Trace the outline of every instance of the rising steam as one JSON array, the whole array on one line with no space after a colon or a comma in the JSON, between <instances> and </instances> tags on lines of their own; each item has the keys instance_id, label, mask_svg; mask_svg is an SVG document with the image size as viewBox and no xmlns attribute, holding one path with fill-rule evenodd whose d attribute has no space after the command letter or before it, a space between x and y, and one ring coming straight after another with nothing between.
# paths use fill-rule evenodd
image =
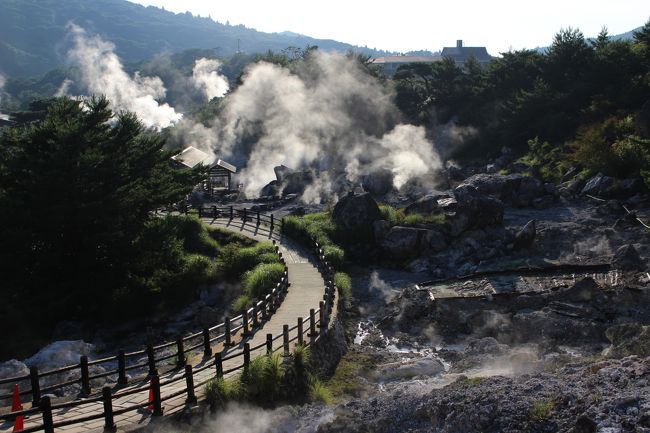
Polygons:
<instances>
[{"instance_id":1,"label":"rising steam","mask_svg":"<svg viewBox=\"0 0 650 433\"><path fill-rule=\"evenodd\" d=\"M218 73L221 64L218 60L202 58L195 61L192 78L195 87L202 92L207 100L210 100L216 97L221 97L228 91L229 87L227 79Z\"/></svg>"},{"instance_id":2,"label":"rising steam","mask_svg":"<svg viewBox=\"0 0 650 433\"><path fill-rule=\"evenodd\" d=\"M138 117L146 126L160 129L174 124L182 118L182 114L176 112L174 108L165 103L161 103L157 101L165 97L166 90L160 77L144 77L136 72L132 78L125 72L119 58L114 52L115 45L104 40L97 36L89 37L81 27L71 24L68 27L74 39L75 46L69 53L69 57L80 66L82 83L90 93L105 95L109 100L113 109L117 111L126 110L136 113Z\"/></svg>"},{"instance_id":3,"label":"rising steam","mask_svg":"<svg viewBox=\"0 0 650 433\"><path fill-rule=\"evenodd\" d=\"M312 168L344 173L348 180L357 181L364 175L381 168L392 171L394 187L400 188L411 179L433 173L442 164L431 142L427 141L424 128L411 125L398 124L399 114L391 100L391 95L371 76L364 72L357 61L340 54L316 51L293 72L277 65L262 62L251 66L244 72L242 84L230 94L224 116L218 123L220 135L215 151L227 157L231 154L237 160L248 164L241 174L247 195L258 196L261 187L274 178L273 166L284 164L295 169Z\"/></svg>"},{"instance_id":4,"label":"rising steam","mask_svg":"<svg viewBox=\"0 0 650 433\"><path fill-rule=\"evenodd\" d=\"M1 74L0 75L0 104L2 100L2 99L4 84L5 86L6 81L5 77ZM8 116L0 112L0 120L8 120Z\"/></svg>"}]
</instances>

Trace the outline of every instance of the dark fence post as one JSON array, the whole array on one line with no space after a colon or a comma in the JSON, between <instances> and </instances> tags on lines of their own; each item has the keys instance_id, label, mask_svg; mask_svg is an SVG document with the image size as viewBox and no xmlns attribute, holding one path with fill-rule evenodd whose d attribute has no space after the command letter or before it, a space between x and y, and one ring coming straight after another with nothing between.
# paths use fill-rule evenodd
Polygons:
<instances>
[{"instance_id":1,"label":"dark fence post","mask_svg":"<svg viewBox=\"0 0 650 433\"><path fill-rule=\"evenodd\" d=\"M41 396L40 395L40 388L38 368L35 365L30 368L30 378L32 393L32 408L40 405Z\"/></svg>"},{"instance_id":2,"label":"dark fence post","mask_svg":"<svg viewBox=\"0 0 650 433\"><path fill-rule=\"evenodd\" d=\"M270 313L274 313L276 310L276 289L273 289L272 293L271 291L269 306L269 311Z\"/></svg>"},{"instance_id":3,"label":"dark fence post","mask_svg":"<svg viewBox=\"0 0 650 433\"><path fill-rule=\"evenodd\" d=\"M104 411L104 416L105 422L104 431L114 432L117 430L115 425L113 412L112 401L111 388L107 386L102 388L102 396Z\"/></svg>"},{"instance_id":4,"label":"dark fence post","mask_svg":"<svg viewBox=\"0 0 650 433\"><path fill-rule=\"evenodd\" d=\"M265 296L262 302L261 317L262 321L267 321L268 317L267 308L268 302L266 298Z\"/></svg>"},{"instance_id":5,"label":"dark fence post","mask_svg":"<svg viewBox=\"0 0 650 433\"><path fill-rule=\"evenodd\" d=\"M233 206L230 206L229 209L229 218L231 221L234 217L234 213Z\"/></svg>"},{"instance_id":6,"label":"dark fence post","mask_svg":"<svg viewBox=\"0 0 650 433\"><path fill-rule=\"evenodd\" d=\"M214 361L216 373L216 377L218 378L222 378L223 376L223 365L221 353L216 353L214 356Z\"/></svg>"},{"instance_id":7,"label":"dark fence post","mask_svg":"<svg viewBox=\"0 0 650 433\"><path fill-rule=\"evenodd\" d=\"M199 207L198 208L198 214L199 218L202 218L203 214L202 216L203 211L202 213L203 207L201 206Z\"/></svg>"},{"instance_id":8,"label":"dark fence post","mask_svg":"<svg viewBox=\"0 0 650 433\"><path fill-rule=\"evenodd\" d=\"M194 386L193 373L193 368L191 364L186 364L185 367L186 386L187 390L187 395L186 404L197 404L197 398L195 394Z\"/></svg>"},{"instance_id":9,"label":"dark fence post","mask_svg":"<svg viewBox=\"0 0 650 433\"><path fill-rule=\"evenodd\" d=\"M149 375L152 376L156 374L155 358L153 346L149 343L146 347L146 354L147 352L149 371Z\"/></svg>"},{"instance_id":10,"label":"dark fence post","mask_svg":"<svg viewBox=\"0 0 650 433\"><path fill-rule=\"evenodd\" d=\"M89 376L88 357L85 355L80 356L81 380L81 392L87 396L91 393Z\"/></svg>"},{"instance_id":11,"label":"dark fence post","mask_svg":"<svg viewBox=\"0 0 650 433\"><path fill-rule=\"evenodd\" d=\"M253 303L253 310L252 314L253 314L252 321L252 325L255 329L259 326L258 313L259 313L258 308L258 300L254 298Z\"/></svg>"},{"instance_id":12,"label":"dark fence post","mask_svg":"<svg viewBox=\"0 0 650 433\"><path fill-rule=\"evenodd\" d=\"M54 433L53 418L52 414L51 401L49 396L44 396L41 400L41 407L43 424L43 428L46 433Z\"/></svg>"},{"instance_id":13,"label":"dark fence post","mask_svg":"<svg viewBox=\"0 0 650 433\"><path fill-rule=\"evenodd\" d=\"M310 322L309 327L310 325L309 337L312 338L316 337L316 329L315 311L314 309L310 309L310 316L309 320Z\"/></svg>"},{"instance_id":14,"label":"dark fence post","mask_svg":"<svg viewBox=\"0 0 650 433\"><path fill-rule=\"evenodd\" d=\"M128 380L126 376L126 355L124 350L118 350L118 384L123 385L127 384Z\"/></svg>"},{"instance_id":15,"label":"dark fence post","mask_svg":"<svg viewBox=\"0 0 650 433\"><path fill-rule=\"evenodd\" d=\"M303 318L301 317L300 316L297 320L298 343L299 345L303 345L304 344L303 333Z\"/></svg>"},{"instance_id":16,"label":"dark fence post","mask_svg":"<svg viewBox=\"0 0 650 433\"><path fill-rule=\"evenodd\" d=\"M257 219L256 224L258 227L260 224L260 213L261 212L257 211L257 216L256 214Z\"/></svg>"},{"instance_id":17,"label":"dark fence post","mask_svg":"<svg viewBox=\"0 0 650 433\"><path fill-rule=\"evenodd\" d=\"M151 381L152 392L153 396L153 405L154 409L152 415L155 416L162 416L163 414L162 403L161 398L160 381L159 376L157 371L155 371Z\"/></svg>"},{"instance_id":18,"label":"dark fence post","mask_svg":"<svg viewBox=\"0 0 650 433\"><path fill-rule=\"evenodd\" d=\"M289 355L289 326L285 324L284 326L283 324L283 339L284 355L287 356Z\"/></svg>"},{"instance_id":19,"label":"dark fence post","mask_svg":"<svg viewBox=\"0 0 650 433\"><path fill-rule=\"evenodd\" d=\"M224 322L224 333L225 337L224 346L227 347L232 346L231 335L231 328L230 319L229 317L225 317Z\"/></svg>"},{"instance_id":20,"label":"dark fence post","mask_svg":"<svg viewBox=\"0 0 650 433\"><path fill-rule=\"evenodd\" d=\"M247 220L247 210L244 206L242 219L245 224Z\"/></svg>"},{"instance_id":21,"label":"dark fence post","mask_svg":"<svg viewBox=\"0 0 650 433\"><path fill-rule=\"evenodd\" d=\"M244 338L252 336L249 328L248 317L248 312L246 308L245 307L242 311L242 317L243 331L242 335Z\"/></svg>"},{"instance_id":22,"label":"dark fence post","mask_svg":"<svg viewBox=\"0 0 650 433\"><path fill-rule=\"evenodd\" d=\"M249 343L245 343L244 346L243 357L244 363L244 367L248 367L250 363L250 345Z\"/></svg>"},{"instance_id":23,"label":"dark fence post","mask_svg":"<svg viewBox=\"0 0 650 433\"><path fill-rule=\"evenodd\" d=\"M273 351L273 337L271 333L267 333L266 336L266 344L267 354L269 354L270 355Z\"/></svg>"},{"instance_id":24,"label":"dark fence post","mask_svg":"<svg viewBox=\"0 0 650 433\"><path fill-rule=\"evenodd\" d=\"M204 358L208 358L212 356L212 350L210 340L210 332L208 328L204 328L203 331L204 356Z\"/></svg>"},{"instance_id":25,"label":"dark fence post","mask_svg":"<svg viewBox=\"0 0 650 433\"><path fill-rule=\"evenodd\" d=\"M212 206L212 213L213 219L217 219L218 215L218 211L216 206Z\"/></svg>"},{"instance_id":26,"label":"dark fence post","mask_svg":"<svg viewBox=\"0 0 650 433\"><path fill-rule=\"evenodd\" d=\"M184 342L183 337L184 336L180 335L177 338L176 342L177 350L177 368L181 368L186 364L186 360L184 348Z\"/></svg>"},{"instance_id":27,"label":"dark fence post","mask_svg":"<svg viewBox=\"0 0 650 433\"><path fill-rule=\"evenodd\" d=\"M274 228L274 216L272 213L270 216L270 226L272 232Z\"/></svg>"},{"instance_id":28,"label":"dark fence post","mask_svg":"<svg viewBox=\"0 0 650 433\"><path fill-rule=\"evenodd\" d=\"M324 336L325 330L326 332L327 326L325 316L326 312L325 308L325 302L320 300L319 305L320 310L319 312L320 318L319 316L320 321L319 325L320 329L320 334Z\"/></svg>"}]
</instances>

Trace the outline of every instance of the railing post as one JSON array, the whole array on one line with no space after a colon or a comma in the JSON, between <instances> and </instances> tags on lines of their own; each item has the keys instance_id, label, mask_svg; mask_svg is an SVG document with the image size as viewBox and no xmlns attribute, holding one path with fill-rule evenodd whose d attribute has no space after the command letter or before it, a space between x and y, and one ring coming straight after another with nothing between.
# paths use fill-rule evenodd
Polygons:
<instances>
[{"instance_id":1,"label":"railing post","mask_svg":"<svg viewBox=\"0 0 650 433\"><path fill-rule=\"evenodd\" d=\"M256 225L259 226L260 226L260 211L257 211L256 219L257 217Z\"/></svg>"},{"instance_id":2,"label":"railing post","mask_svg":"<svg viewBox=\"0 0 650 433\"><path fill-rule=\"evenodd\" d=\"M249 343L245 343L244 345L243 358L244 366L245 368L249 366L250 362L250 345Z\"/></svg>"},{"instance_id":3,"label":"railing post","mask_svg":"<svg viewBox=\"0 0 650 433\"><path fill-rule=\"evenodd\" d=\"M300 316L297 320L298 343L299 345L303 345L304 344L303 333L303 318L301 317Z\"/></svg>"},{"instance_id":4,"label":"railing post","mask_svg":"<svg viewBox=\"0 0 650 433\"><path fill-rule=\"evenodd\" d=\"M268 317L267 306L268 306L268 302L265 296L262 302L261 316L262 320L263 321L267 321Z\"/></svg>"},{"instance_id":5,"label":"railing post","mask_svg":"<svg viewBox=\"0 0 650 433\"><path fill-rule=\"evenodd\" d=\"M38 368L35 365L30 368L30 378L32 393L32 408L40 405L41 396L40 395L40 388Z\"/></svg>"},{"instance_id":6,"label":"railing post","mask_svg":"<svg viewBox=\"0 0 650 433\"><path fill-rule=\"evenodd\" d=\"M186 364L186 360L184 348L184 342L183 337L184 336L180 335L177 338L176 342L177 350L177 366L178 368L182 368Z\"/></svg>"},{"instance_id":7,"label":"railing post","mask_svg":"<svg viewBox=\"0 0 650 433\"><path fill-rule=\"evenodd\" d=\"M274 313L276 310L276 291L277 290L273 289L270 295L269 310L270 313Z\"/></svg>"},{"instance_id":8,"label":"railing post","mask_svg":"<svg viewBox=\"0 0 650 433\"><path fill-rule=\"evenodd\" d=\"M244 206L242 219L245 224L247 220L247 210Z\"/></svg>"},{"instance_id":9,"label":"railing post","mask_svg":"<svg viewBox=\"0 0 650 433\"><path fill-rule=\"evenodd\" d=\"M187 390L187 396L186 403L192 405L197 403L197 398L195 394L193 375L193 368L191 364L186 364L185 367L186 386Z\"/></svg>"},{"instance_id":10,"label":"railing post","mask_svg":"<svg viewBox=\"0 0 650 433\"><path fill-rule=\"evenodd\" d=\"M231 221L234 217L234 213L233 206L230 206L229 209L229 218Z\"/></svg>"},{"instance_id":11,"label":"railing post","mask_svg":"<svg viewBox=\"0 0 650 433\"><path fill-rule=\"evenodd\" d=\"M259 326L258 313L259 313L258 308L258 300L254 298L253 303L253 310L252 314L253 314L252 321L252 325L255 329Z\"/></svg>"},{"instance_id":12,"label":"railing post","mask_svg":"<svg viewBox=\"0 0 650 433\"><path fill-rule=\"evenodd\" d=\"M267 354L272 354L273 350L273 337L271 333L267 333L266 336L266 346Z\"/></svg>"},{"instance_id":13,"label":"railing post","mask_svg":"<svg viewBox=\"0 0 650 433\"><path fill-rule=\"evenodd\" d=\"M154 407L152 415L155 416L162 416L163 414L162 403L161 398L160 381L159 376L157 371L155 371L151 381L152 392L153 396L153 407Z\"/></svg>"},{"instance_id":14,"label":"railing post","mask_svg":"<svg viewBox=\"0 0 650 433\"><path fill-rule=\"evenodd\" d=\"M127 384L128 380L126 374L126 355L124 350L118 350L118 384L123 385Z\"/></svg>"},{"instance_id":15,"label":"railing post","mask_svg":"<svg viewBox=\"0 0 650 433\"><path fill-rule=\"evenodd\" d=\"M201 206L199 206L197 210L198 210L198 214L199 218L202 218L203 214L202 216L202 211L203 207Z\"/></svg>"},{"instance_id":16,"label":"railing post","mask_svg":"<svg viewBox=\"0 0 650 433\"><path fill-rule=\"evenodd\" d=\"M85 354L80 357L81 381L81 392L86 396L91 393L89 375L88 358Z\"/></svg>"},{"instance_id":17,"label":"railing post","mask_svg":"<svg viewBox=\"0 0 650 433\"><path fill-rule=\"evenodd\" d=\"M313 338L317 336L315 327L316 329L315 311L314 309L310 309L310 316L309 320L310 322L309 327L310 325L309 337L313 339Z\"/></svg>"},{"instance_id":18,"label":"railing post","mask_svg":"<svg viewBox=\"0 0 650 433\"><path fill-rule=\"evenodd\" d=\"M252 336L249 328L248 317L248 312L246 308L245 307L242 311L242 318L243 330L242 335L244 338Z\"/></svg>"},{"instance_id":19,"label":"railing post","mask_svg":"<svg viewBox=\"0 0 650 433\"><path fill-rule=\"evenodd\" d=\"M214 354L214 361L216 373L216 377L218 378L222 378L223 376L223 364L222 357L220 352Z\"/></svg>"},{"instance_id":20,"label":"railing post","mask_svg":"<svg viewBox=\"0 0 650 433\"><path fill-rule=\"evenodd\" d=\"M153 346L149 343L146 347L147 358L148 358L149 375L152 376L156 374L156 371L155 358Z\"/></svg>"},{"instance_id":21,"label":"railing post","mask_svg":"<svg viewBox=\"0 0 650 433\"><path fill-rule=\"evenodd\" d=\"M218 215L218 211L216 206L212 206L212 213L213 219L217 219Z\"/></svg>"},{"instance_id":22,"label":"railing post","mask_svg":"<svg viewBox=\"0 0 650 433\"><path fill-rule=\"evenodd\" d=\"M284 356L288 356L290 352L289 349L289 326L285 324L284 326L283 324L283 338Z\"/></svg>"},{"instance_id":23,"label":"railing post","mask_svg":"<svg viewBox=\"0 0 650 433\"><path fill-rule=\"evenodd\" d=\"M272 232L274 228L274 216L272 213L270 216L270 226Z\"/></svg>"},{"instance_id":24,"label":"railing post","mask_svg":"<svg viewBox=\"0 0 650 433\"><path fill-rule=\"evenodd\" d=\"M111 388L107 386L102 388L102 398L104 410L104 418L105 422L104 429L105 432L114 432L117 430L115 425L113 412L112 401Z\"/></svg>"},{"instance_id":25,"label":"railing post","mask_svg":"<svg viewBox=\"0 0 650 433\"><path fill-rule=\"evenodd\" d=\"M319 316L320 321L319 326L321 335L324 335L327 328L327 325L325 317L326 313L325 306L325 302L320 300L319 305L319 309L320 309L319 313L320 317Z\"/></svg>"},{"instance_id":26,"label":"railing post","mask_svg":"<svg viewBox=\"0 0 650 433\"><path fill-rule=\"evenodd\" d=\"M46 433L54 433L53 418L52 414L51 401L49 396L44 396L41 400L41 407L43 424L43 428Z\"/></svg>"},{"instance_id":27,"label":"railing post","mask_svg":"<svg viewBox=\"0 0 650 433\"><path fill-rule=\"evenodd\" d=\"M231 328L230 319L229 317L225 317L224 322L224 333L225 337L224 346L227 347L232 346L233 344L231 340Z\"/></svg>"},{"instance_id":28,"label":"railing post","mask_svg":"<svg viewBox=\"0 0 650 433\"><path fill-rule=\"evenodd\" d=\"M204 358L208 358L212 356L212 350L210 340L210 332L208 328L204 328L203 331L203 336L204 354Z\"/></svg>"}]
</instances>

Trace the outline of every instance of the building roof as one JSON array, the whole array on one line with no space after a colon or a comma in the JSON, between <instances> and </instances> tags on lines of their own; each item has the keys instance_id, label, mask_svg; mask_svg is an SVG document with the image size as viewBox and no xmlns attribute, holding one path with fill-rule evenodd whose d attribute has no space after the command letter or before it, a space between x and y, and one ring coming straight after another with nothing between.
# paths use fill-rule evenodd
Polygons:
<instances>
[{"instance_id":1,"label":"building roof","mask_svg":"<svg viewBox=\"0 0 650 433\"><path fill-rule=\"evenodd\" d=\"M235 166L227 162L220 159L212 166L218 166L223 168L231 172L232 173L236 173L237 169Z\"/></svg>"},{"instance_id":2,"label":"building roof","mask_svg":"<svg viewBox=\"0 0 650 433\"><path fill-rule=\"evenodd\" d=\"M430 63L442 60L441 56L390 56L380 57L370 60L374 64L399 63Z\"/></svg>"},{"instance_id":3,"label":"building roof","mask_svg":"<svg viewBox=\"0 0 650 433\"><path fill-rule=\"evenodd\" d=\"M445 57L464 58L474 57L479 61L483 60L485 61L493 59L488 53L486 47L467 47L463 46L459 47L457 46L455 47L444 47L442 51L441 56Z\"/></svg>"},{"instance_id":4,"label":"building roof","mask_svg":"<svg viewBox=\"0 0 650 433\"><path fill-rule=\"evenodd\" d=\"M172 157L173 160L187 167L191 168L210 159L210 155L202 151L191 146L185 148L181 153Z\"/></svg>"}]
</instances>

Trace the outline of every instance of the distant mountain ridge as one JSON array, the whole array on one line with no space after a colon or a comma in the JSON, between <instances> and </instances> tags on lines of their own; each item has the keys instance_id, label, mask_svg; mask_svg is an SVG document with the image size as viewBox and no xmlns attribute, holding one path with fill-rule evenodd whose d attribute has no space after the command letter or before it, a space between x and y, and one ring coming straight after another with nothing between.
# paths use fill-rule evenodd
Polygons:
<instances>
[{"instance_id":1,"label":"distant mountain ridge","mask_svg":"<svg viewBox=\"0 0 650 433\"><path fill-rule=\"evenodd\" d=\"M98 34L116 45L116 52L125 61L134 62L149 58L162 52L177 52L190 48L213 49L219 55L226 56L236 53L238 49L250 53L282 50L290 46L303 48L309 45L317 45L320 49L343 51L353 50L372 55L385 55L387 52L352 45L332 40L317 39L291 32L266 33L247 28L242 25L232 26L187 13L176 14L156 7L148 7L122 0L1 0L0 5L0 73L11 76L30 76L44 73L60 66L66 61L66 54L71 42L68 37L66 27L69 22L82 26L91 34Z\"/></svg>"}]
</instances>

